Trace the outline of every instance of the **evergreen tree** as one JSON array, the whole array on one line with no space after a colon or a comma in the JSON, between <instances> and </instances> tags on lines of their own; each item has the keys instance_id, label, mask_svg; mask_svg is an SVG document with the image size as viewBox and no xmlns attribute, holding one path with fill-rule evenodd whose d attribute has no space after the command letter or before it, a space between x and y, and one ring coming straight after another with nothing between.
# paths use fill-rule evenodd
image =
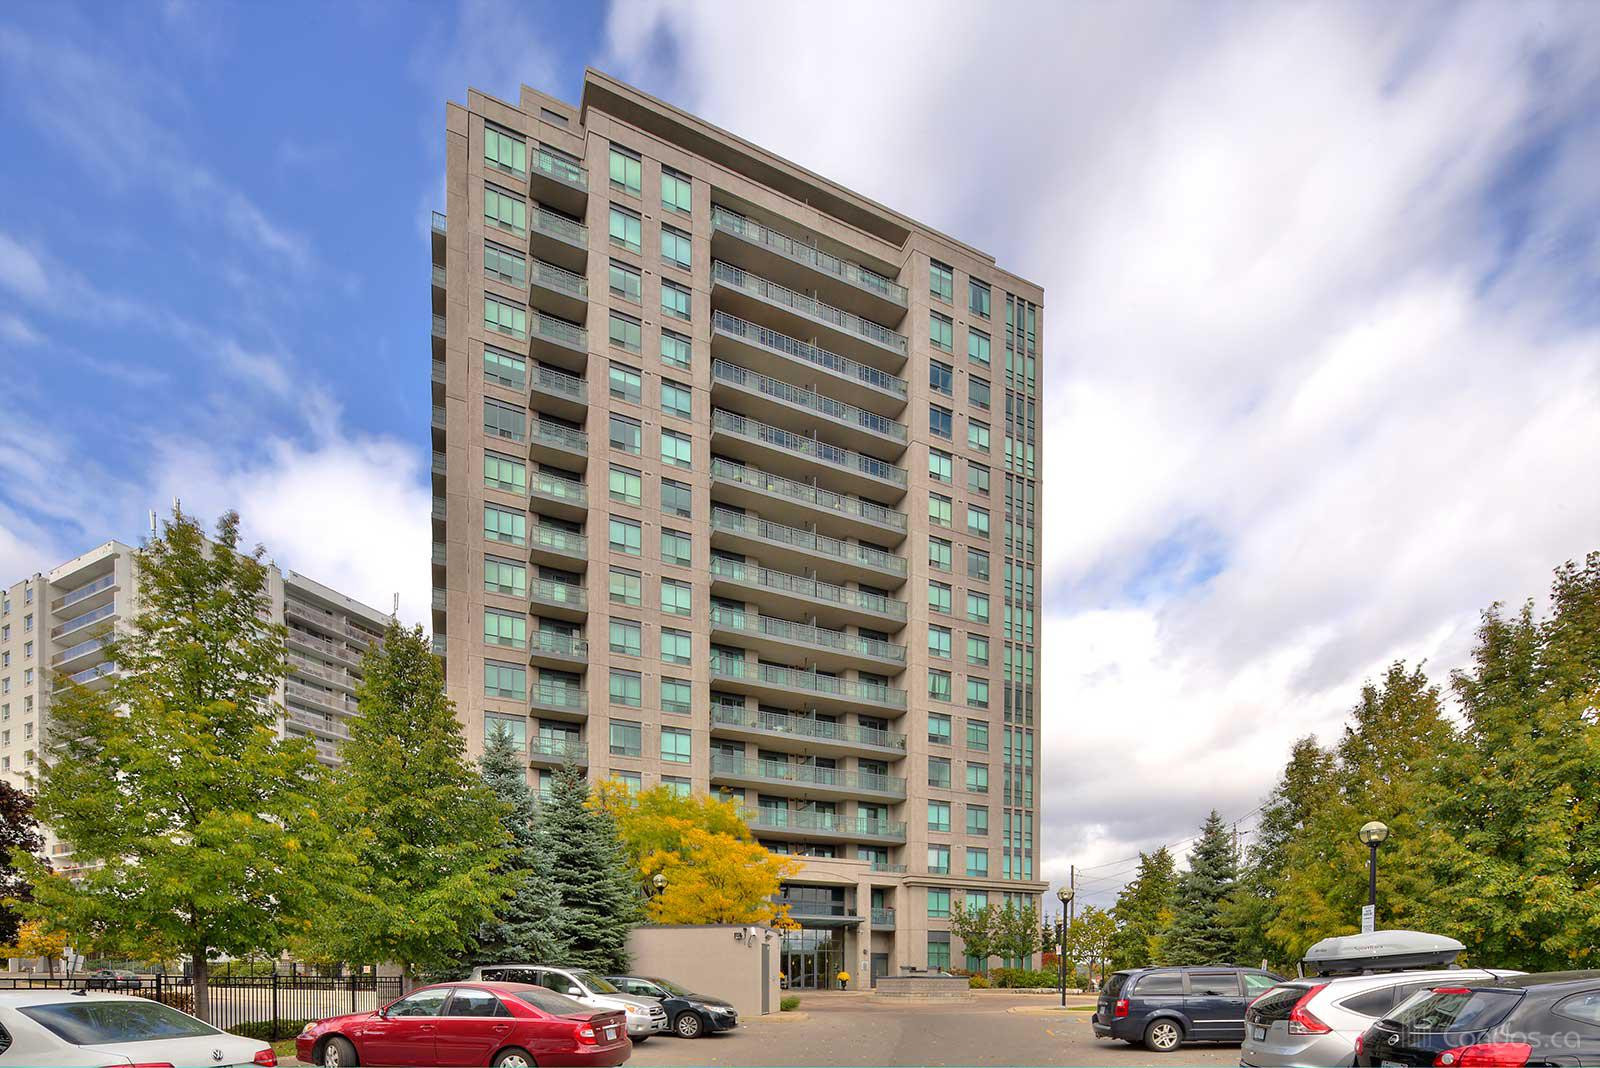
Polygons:
<instances>
[{"instance_id":1,"label":"evergreen tree","mask_svg":"<svg viewBox=\"0 0 1600 1068\"><path fill-rule=\"evenodd\" d=\"M1154 960L1154 949L1160 936L1171 919L1177 879L1175 860L1166 846L1149 853L1141 853L1138 870L1134 878L1122 888L1111 911L1118 927L1111 941L1110 963L1113 970L1149 966Z\"/></svg>"},{"instance_id":2,"label":"evergreen tree","mask_svg":"<svg viewBox=\"0 0 1600 1068\"><path fill-rule=\"evenodd\" d=\"M565 916L551 866L552 853L534 792L529 788L523 752L508 732L497 731L488 738L480 763L486 784L504 805L503 824L509 836L511 849L503 870L513 879L510 894L497 910L497 917L479 935L478 955L484 960L515 962L561 961L566 956L569 942Z\"/></svg>"},{"instance_id":3,"label":"evergreen tree","mask_svg":"<svg viewBox=\"0 0 1600 1068\"><path fill-rule=\"evenodd\" d=\"M1202 825L1201 833L1191 852L1188 869L1178 876L1171 924L1161 939L1160 951L1163 965L1197 965L1230 962L1237 951L1232 934L1222 923L1223 906L1234 886L1237 870L1233 839L1217 812L1213 810Z\"/></svg>"},{"instance_id":4,"label":"evergreen tree","mask_svg":"<svg viewBox=\"0 0 1600 1068\"><path fill-rule=\"evenodd\" d=\"M356 857L352 890L326 903L323 919L308 941L316 958L361 963L393 962L401 966L403 983L408 989L419 968L444 968L473 945L475 934L491 921L512 880L498 870L507 855L507 836L500 822L503 807L466 759L464 740L436 658L420 627L409 630L392 621L382 641L370 647L363 661L363 680L357 692L359 714L352 719L336 783L342 802L335 821Z\"/></svg>"},{"instance_id":5,"label":"evergreen tree","mask_svg":"<svg viewBox=\"0 0 1600 1068\"><path fill-rule=\"evenodd\" d=\"M0 778L0 946L11 945L16 941L22 920L17 907L31 900L31 883L18 866L20 857L37 857L43 847L43 840L33 816L33 802L27 793Z\"/></svg>"},{"instance_id":6,"label":"evergreen tree","mask_svg":"<svg viewBox=\"0 0 1600 1068\"><path fill-rule=\"evenodd\" d=\"M554 775L550 797L540 807L548 842L553 875L570 944L563 962L611 974L627 969L627 940L630 929L641 920L642 905L614 819L602 805L590 804L589 788L581 772L567 766Z\"/></svg>"}]
</instances>

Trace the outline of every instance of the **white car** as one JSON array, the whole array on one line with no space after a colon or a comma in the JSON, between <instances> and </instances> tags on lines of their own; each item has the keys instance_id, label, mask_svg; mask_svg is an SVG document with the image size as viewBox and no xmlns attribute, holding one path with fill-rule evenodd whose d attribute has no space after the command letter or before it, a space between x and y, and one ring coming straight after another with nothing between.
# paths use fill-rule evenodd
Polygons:
<instances>
[{"instance_id":1,"label":"white car","mask_svg":"<svg viewBox=\"0 0 1600 1068\"><path fill-rule=\"evenodd\" d=\"M637 1045L655 1034L667 1032L670 1026L666 1011L657 998L625 994L605 978L587 969L528 964L499 964L475 967L468 977L469 981L489 981L523 983L544 987L571 998L590 1008L605 1011L623 1011L626 1015L626 1028L629 1036Z\"/></svg>"},{"instance_id":2,"label":"white car","mask_svg":"<svg viewBox=\"0 0 1600 1068\"><path fill-rule=\"evenodd\" d=\"M178 1010L148 999L124 994L49 989L43 990L0 990L0 1068L85 1068L159 1064L190 1068L233 1068L240 1065L273 1068L277 1063L271 1047L265 1043L224 1033Z\"/></svg>"}]
</instances>

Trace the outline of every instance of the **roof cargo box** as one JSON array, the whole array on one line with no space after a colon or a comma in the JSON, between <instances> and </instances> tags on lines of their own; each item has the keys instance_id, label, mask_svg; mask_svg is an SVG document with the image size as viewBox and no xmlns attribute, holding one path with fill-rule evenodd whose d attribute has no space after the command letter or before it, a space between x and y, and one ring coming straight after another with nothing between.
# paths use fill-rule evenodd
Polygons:
<instances>
[{"instance_id":1,"label":"roof cargo box","mask_svg":"<svg viewBox=\"0 0 1600 1068\"><path fill-rule=\"evenodd\" d=\"M1420 968L1447 968L1464 949L1463 943L1445 936L1407 930L1394 930L1326 938L1314 944L1305 954L1302 969L1305 973L1322 976L1377 971L1387 971Z\"/></svg>"}]
</instances>

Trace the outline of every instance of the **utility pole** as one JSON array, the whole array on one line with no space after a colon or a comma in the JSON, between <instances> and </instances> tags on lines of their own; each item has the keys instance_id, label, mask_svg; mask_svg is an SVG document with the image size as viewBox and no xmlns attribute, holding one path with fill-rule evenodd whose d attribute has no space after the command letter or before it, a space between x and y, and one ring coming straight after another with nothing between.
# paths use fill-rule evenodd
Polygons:
<instances>
[{"instance_id":1,"label":"utility pole","mask_svg":"<svg viewBox=\"0 0 1600 1068\"><path fill-rule=\"evenodd\" d=\"M1075 915L1075 865L1069 865L1069 886L1072 889L1073 893L1068 902L1068 924L1070 924Z\"/></svg>"}]
</instances>

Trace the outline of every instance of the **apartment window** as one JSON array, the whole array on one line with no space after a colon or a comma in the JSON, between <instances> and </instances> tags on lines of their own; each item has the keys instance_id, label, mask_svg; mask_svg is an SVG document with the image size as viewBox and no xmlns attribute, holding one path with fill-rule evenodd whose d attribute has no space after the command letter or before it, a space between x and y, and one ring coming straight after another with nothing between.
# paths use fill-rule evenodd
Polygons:
<instances>
[{"instance_id":1,"label":"apartment window","mask_svg":"<svg viewBox=\"0 0 1600 1068\"><path fill-rule=\"evenodd\" d=\"M948 584L930 580L928 591L928 605L930 610L946 614L950 614L952 610L952 587Z\"/></svg>"},{"instance_id":2,"label":"apartment window","mask_svg":"<svg viewBox=\"0 0 1600 1068\"><path fill-rule=\"evenodd\" d=\"M612 618L608 622L609 648L611 652L635 656L640 656L642 652L642 626L636 621Z\"/></svg>"},{"instance_id":3,"label":"apartment window","mask_svg":"<svg viewBox=\"0 0 1600 1068\"><path fill-rule=\"evenodd\" d=\"M946 659L951 658L951 643L952 631L948 628L931 624L928 629L928 649L930 656Z\"/></svg>"},{"instance_id":4,"label":"apartment window","mask_svg":"<svg viewBox=\"0 0 1600 1068\"><path fill-rule=\"evenodd\" d=\"M637 522L620 516L611 516L609 520L608 541L611 551L637 556L641 555L641 525Z\"/></svg>"},{"instance_id":5,"label":"apartment window","mask_svg":"<svg viewBox=\"0 0 1600 1068\"><path fill-rule=\"evenodd\" d=\"M660 433L660 458L663 463L685 468L692 468L692 446L690 437L677 432L663 429Z\"/></svg>"},{"instance_id":6,"label":"apartment window","mask_svg":"<svg viewBox=\"0 0 1600 1068\"><path fill-rule=\"evenodd\" d=\"M986 508L968 504L967 509L968 529L969 533L986 537L990 535L990 514Z\"/></svg>"},{"instance_id":7,"label":"apartment window","mask_svg":"<svg viewBox=\"0 0 1600 1068\"><path fill-rule=\"evenodd\" d=\"M968 678L966 689L966 702L969 707L987 708L989 704L989 681L981 678Z\"/></svg>"},{"instance_id":8,"label":"apartment window","mask_svg":"<svg viewBox=\"0 0 1600 1068\"><path fill-rule=\"evenodd\" d=\"M692 295L689 289L678 284L663 280L661 284L661 307L664 314L685 321L690 321Z\"/></svg>"},{"instance_id":9,"label":"apartment window","mask_svg":"<svg viewBox=\"0 0 1600 1068\"><path fill-rule=\"evenodd\" d=\"M491 715L486 715L484 721L484 738L486 745L498 738L508 739L518 751L525 751L527 743L527 720Z\"/></svg>"},{"instance_id":10,"label":"apartment window","mask_svg":"<svg viewBox=\"0 0 1600 1068\"><path fill-rule=\"evenodd\" d=\"M689 779L683 777L663 775L661 779L661 785L668 790L673 796L683 798L691 796L692 792L692 785Z\"/></svg>"},{"instance_id":11,"label":"apartment window","mask_svg":"<svg viewBox=\"0 0 1600 1068\"><path fill-rule=\"evenodd\" d=\"M982 623L988 623L990 619L990 606L988 594L969 591L967 595L967 616L969 620Z\"/></svg>"},{"instance_id":12,"label":"apartment window","mask_svg":"<svg viewBox=\"0 0 1600 1068\"><path fill-rule=\"evenodd\" d=\"M662 727L660 737L660 746L661 758L663 762L686 764L691 762L691 731L680 728Z\"/></svg>"},{"instance_id":13,"label":"apartment window","mask_svg":"<svg viewBox=\"0 0 1600 1068\"><path fill-rule=\"evenodd\" d=\"M660 482L661 510L666 514L688 517L692 516L692 489L689 485L663 478Z\"/></svg>"},{"instance_id":14,"label":"apartment window","mask_svg":"<svg viewBox=\"0 0 1600 1068\"><path fill-rule=\"evenodd\" d=\"M986 333L968 328L968 351L969 359L986 367L990 365L990 338Z\"/></svg>"},{"instance_id":15,"label":"apartment window","mask_svg":"<svg viewBox=\"0 0 1600 1068\"><path fill-rule=\"evenodd\" d=\"M484 481L485 487L518 494L526 494L526 468L523 462L497 453L486 451L484 463Z\"/></svg>"},{"instance_id":16,"label":"apartment window","mask_svg":"<svg viewBox=\"0 0 1600 1068\"><path fill-rule=\"evenodd\" d=\"M661 174L661 200L663 208L685 214L692 213L692 183L690 178L663 166Z\"/></svg>"},{"instance_id":17,"label":"apartment window","mask_svg":"<svg viewBox=\"0 0 1600 1068\"><path fill-rule=\"evenodd\" d=\"M608 338L610 344L630 352L640 353L642 343L642 329L640 320L613 310L609 313L608 326Z\"/></svg>"},{"instance_id":18,"label":"apartment window","mask_svg":"<svg viewBox=\"0 0 1600 1068\"><path fill-rule=\"evenodd\" d=\"M930 874L950 874L950 851L948 845L940 844L928 846L928 868ZM929 918L948 918L950 899L948 890L936 890L930 889L928 893L929 899Z\"/></svg>"},{"instance_id":19,"label":"apartment window","mask_svg":"<svg viewBox=\"0 0 1600 1068\"><path fill-rule=\"evenodd\" d=\"M611 205L609 211L609 236L612 244L636 253L641 251L641 220L639 215L619 206Z\"/></svg>"},{"instance_id":20,"label":"apartment window","mask_svg":"<svg viewBox=\"0 0 1600 1068\"><path fill-rule=\"evenodd\" d=\"M636 304L642 304L642 282L640 272L627 264L612 260L609 265L609 289L612 294Z\"/></svg>"},{"instance_id":21,"label":"apartment window","mask_svg":"<svg viewBox=\"0 0 1600 1068\"><path fill-rule=\"evenodd\" d=\"M612 414L609 418L608 440L611 448L634 455L641 454L642 431L640 422L622 415Z\"/></svg>"},{"instance_id":22,"label":"apartment window","mask_svg":"<svg viewBox=\"0 0 1600 1068\"><path fill-rule=\"evenodd\" d=\"M635 506L641 504L641 476L639 472L612 464L608 473L608 491L610 499Z\"/></svg>"},{"instance_id":23,"label":"apartment window","mask_svg":"<svg viewBox=\"0 0 1600 1068\"><path fill-rule=\"evenodd\" d=\"M483 406L484 414L484 430L487 435L520 442L525 439L526 425L526 415L524 409L492 398L485 398Z\"/></svg>"},{"instance_id":24,"label":"apartment window","mask_svg":"<svg viewBox=\"0 0 1600 1068\"><path fill-rule=\"evenodd\" d=\"M639 772L632 771L613 771L612 779L622 784L626 792L631 796L640 793L642 789L642 778Z\"/></svg>"},{"instance_id":25,"label":"apartment window","mask_svg":"<svg viewBox=\"0 0 1600 1068\"><path fill-rule=\"evenodd\" d=\"M971 448L987 453L990 448L990 428L988 424L975 420L969 420L968 427L968 444Z\"/></svg>"},{"instance_id":26,"label":"apartment window","mask_svg":"<svg viewBox=\"0 0 1600 1068\"><path fill-rule=\"evenodd\" d=\"M928 686L929 698L947 702L951 701L951 676L949 672L930 668L928 675Z\"/></svg>"},{"instance_id":27,"label":"apartment window","mask_svg":"<svg viewBox=\"0 0 1600 1068\"><path fill-rule=\"evenodd\" d=\"M687 370L691 365L692 344L689 338L664 329L661 332L660 354L663 362L675 367Z\"/></svg>"},{"instance_id":28,"label":"apartment window","mask_svg":"<svg viewBox=\"0 0 1600 1068\"><path fill-rule=\"evenodd\" d=\"M987 877L989 872L988 857L988 848L970 847L965 849L966 865L966 875L970 877Z\"/></svg>"},{"instance_id":29,"label":"apartment window","mask_svg":"<svg viewBox=\"0 0 1600 1068\"><path fill-rule=\"evenodd\" d=\"M527 284L527 267L525 257L514 251L486 242L484 248L484 272L486 276L520 288Z\"/></svg>"},{"instance_id":30,"label":"apartment window","mask_svg":"<svg viewBox=\"0 0 1600 1068\"><path fill-rule=\"evenodd\" d=\"M672 628L663 627L660 632L661 652L661 659L666 662L685 665L692 663L692 643L690 633Z\"/></svg>"},{"instance_id":31,"label":"apartment window","mask_svg":"<svg viewBox=\"0 0 1600 1068\"><path fill-rule=\"evenodd\" d=\"M990 565L990 556L988 552L969 547L967 547L967 574L972 577L988 580L991 574Z\"/></svg>"},{"instance_id":32,"label":"apartment window","mask_svg":"<svg viewBox=\"0 0 1600 1068\"><path fill-rule=\"evenodd\" d=\"M513 389L520 390L526 387L526 362L524 358L486 346L483 353L483 370L486 381Z\"/></svg>"},{"instance_id":33,"label":"apartment window","mask_svg":"<svg viewBox=\"0 0 1600 1068\"><path fill-rule=\"evenodd\" d=\"M501 130L486 125L484 132L484 159L486 166L519 176L524 176L526 172L527 149L523 141Z\"/></svg>"},{"instance_id":34,"label":"apartment window","mask_svg":"<svg viewBox=\"0 0 1600 1068\"><path fill-rule=\"evenodd\" d=\"M687 567L692 565L691 539L689 535L663 528L661 532L661 558L664 562Z\"/></svg>"},{"instance_id":35,"label":"apartment window","mask_svg":"<svg viewBox=\"0 0 1600 1068\"><path fill-rule=\"evenodd\" d=\"M930 433L948 439L953 438L953 415L952 411L937 405L930 405Z\"/></svg>"},{"instance_id":36,"label":"apartment window","mask_svg":"<svg viewBox=\"0 0 1600 1068\"><path fill-rule=\"evenodd\" d=\"M941 494L929 493L929 521L937 526L948 527L952 526L953 506L952 498Z\"/></svg>"},{"instance_id":37,"label":"apartment window","mask_svg":"<svg viewBox=\"0 0 1600 1068\"><path fill-rule=\"evenodd\" d=\"M519 235L526 234L527 206L523 200L508 193L486 184L484 192L484 220L486 225L498 228Z\"/></svg>"},{"instance_id":38,"label":"apartment window","mask_svg":"<svg viewBox=\"0 0 1600 1068\"><path fill-rule=\"evenodd\" d=\"M975 666L988 667L990 658L990 645L989 638L985 636L968 634L966 644L967 664Z\"/></svg>"},{"instance_id":39,"label":"apartment window","mask_svg":"<svg viewBox=\"0 0 1600 1068\"><path fill-rule=\"evenodd\" d=\"M930 388L937 392L953 396L953 368L938 361L930 361Z\"/></svg>"},{"instance_id":40,"label":"apartment window","mask_svg":"<svg viewBox=\"0 0 1600 1068\"><path fill-rule=\"evenodd\" d=\"M975 279L969 279L969 311L974 314L986 319L991 316L991 291L988 285Z\"/></svg>"},{"instance_id":41,"label":"apartment window","mask_svg":"<svg viewBox=\"0 0 1600 1068\"><path fill-rule=\"evenodd\" d=\"M484 592L495 593L521 597L526 595L527 587L527 578L526 567L522 563L491 556L485 556L484 573Z\"/></svg>"},{"instance_id":42,"label":"apartment window","mask_svg":"<svg viewBox=\"0 0 1600 1068\"><path fill-rule=\"evenodd\" d=\"M663 379L661 383L661 408L664 413L686 419L692 419L692 391L690 387L677 382Z\"/></svg>"},{"instance_id":43,"label":"apartment window","mask_svg":"<svg viewBox=\"0 0 1600 1068\"><path fill-rule=\"evenodd\" d=\"M612 755L631 757L640 757L642 753L642 728L640 724L633 721L609 720L609 750Z\"/></svg>"},{"instance_id":44,"label":"apartment window","mask_svg":"<svg viewBox=\"0 0 1600 1068\"><path fill-rule=\"evenodd\" d=\"M518 649L526 648L527 616L519 614L513 614L488 608L484 609L484 639L486 643Z\"/></svg>"},{"instance_id":45,"label":"apartment window","mask_svg":"<svg viewBox=\"0 0 1600 1068\"><path fill-rule=\"evenodd\" d=\"M951 764L949 759L941 757L928 757L928 786L939 788L949 788L951 784Z\"/></svg>"},{"instance_id":46,"label":"apartment window","mask_svg":"<svg viewBox=\"0 0 1600 1068\"><path fill-rule=\"evenodd\" d=\"M610 146L609 161L610 184L612 188L638 196L641 188L641 159L637 154L615 145Z\"/></svg>"},{"instance_id":47,"label":"apartment window","mask_svg":"<svg viewBox=\"0 0 1600 1068\"><path fill-rule=\"evenodd\" d=\"M486 504L484 511L484 535L486 539L523 547L526 543L527 516L526 512L509 510Z\"/></svg>"},{"instance_id":48,"label":"apartment window","mask_svg":"<svg viewBox=\"0 0 1600 1068\"><path fill-rule=\"evenodd\" d=\"M484 692L486 697L519 700L526 700L527 695L526 682L526 669L520 665L487 660L484 663Z\"/></svg>"},{"instance_id":49,"label":"apartment window","mask_svg":"<svg viewBox=\"0 0 1600 1068\"><path fill-rule=\"evenodd\" d=\"M966 827L968 835L985 836L989 833L988 807L969 804L966 808Z\"/></svg>"},{"instance_id":50,"label":"apartment window","mask_svg":"<svg viewBox=\"0 0 1600 1068\"><path fill-rule=\"evenodd\" d=\"M943 801L929 801L927 827L928 831L947 832L951 831L951 806L949 802Z\"/></svg>"},{"instance_id":51,"label":"apartment window","mask_svg":"<svg viewBox=\"0 0 1600 1068\"><path fill-rule=\"evenodd\" d=\"M945 352L953 352L953 321L948 317L936 312L930 312L930 342L937 348Z\"/></svg>"},{"instance_id":52,"label":"apartment window","mask_svg":"<svg viewBox=\"0 0 1600 1068\"><path fill-rule=\"evenodd\" d=\"M930 713L928 719L928 741L933 744L948 745L952 744L952 720L949 715L934 713Z\"/></svg>"},{"instance_id":53,"label":"apartment window","mask_svg":"<svg viewBox=\"0 0 1600 1068\"><path fill-rule=\"evenodd\" d=\"M966 788L968 792L987 793L989 788L988 764L968 763L965 770Z\"/></svg>"},{"instance_id":54,"label":"apartment window","mask_svg":"<svg viewBox=\"0 0 1600 1068\"><path fill-rule=\"evenodd\" d=\"M527 335L527 313L523 307L499 300L491 296L485 295L484 302L484 326L486 330L503 334L519 339L525 339Z\"/></svg>"},{"instance_id":55,"label":"apartment window","mask_svg":"<svg viewBox=\"0 0 1600 1068\"><path fill-rule=\"evenodd\" d=\"M969 719L966 722L966 743L969 750L987 751L989 747L989 725L986 721Z\"/></svg>"},{"instance_id":56,"label":"apartment window","mask_svg":"<svg viewBox=\"0 0 1600 1068\"><path fill-rule=\"evenodd\" d=\"M969 376L969 400L973 406L988 410L991 406L991 386L988 380L975 376ZM987 444L983 447L987 449Z\"/></svg>"},{"instance_id":57,"label":"apartment window","mask_svg":"<svg viewBox=\"0 0 1600 1068\"><path fill-rule=\"evenodd\" d=\"M642 579L640 573L625 568L611 567L609 571L608 586L608 594L610 602L636 607L642 605Z\"/></svg>"},{"instance_id":58,"label":"apartment window","mask_svg":"<svg viewBox=\"0 0 1600 1068\"><path fill-rule=\"evenodd\" d=\"M661 706L663 711L680 714L689 714L692 709L692 694L691 683L687 680L663 677L661 681Z\"/></svg>"},{"instance_id":59,"label":"apartment window","mask_svg":"<svg viewBox=\"0 0 1600 1068\"><path fill-rule=\"evenodd\" d=\"M686 270L691 268L691 254L692 240L689 234L672 227L663 225L661 231L661 251L662 259Z\"/></svg>"},{"instance_id":60,"label":"apartment window","mask_svg":"<svg viewBox=\"0 0 1600 1068\"><path fill-rule=\"evenodd\" d=\"M944 571L950 571L952 567L952 542L941 538L929 537L929 545L928 558L930 567Z\"/></svg>"},{"instance_id":61,"label":"apartment window","mask_svg":"<svg viewBox=\"0 0 1600 1068\"><path fill-rule=\"evenodd\" d=\"M692 615L692 584L664 577L661 581L661 608L663 612L674 615L687 616Z\"/></svg>"},{"instance_id":62,"label":"apartment window","mask_svg":"<svg viewBox=\"0 0 1600 1068\"><path fill-rule=\"evenodd\" d=\"M609 698L611 703L631 707L640 707L642 702L642 678L640 673L613 669L609 674Z\"/></svg>"},{"instance_id":63,"label":"apartment window","mask_svg":"<svg viewBox=\"0 0 1600 1068\"><path fill-rule=\"evenodd\" d=\"M968 490L986 495L990 494L991 476L990 469L986 466L974 463L969 461L967 466L968 472Z\"/></svg>"},{"instance_id":64,"label":"apartment window","mask_svg":"<svg viewBox=\"0 0 1600 1068\"><path fill-rule=\"evenodd\" d=\"M613 363L609 365L608 382L609 393L611 397L636 404L641 402L642 396L641 373L624 365Z\"/></svg>"},{"instance_id":65,"label":"apartment window","mask_svg":"<svg viewBox=\"0 0 1600 1068\"><path fill-rule=\"evenodd\" d=\"M946 303L951 303L953 299L953 272L952 268L937 261L930 261L930 295Z\"/></svg>"},{"instance_id":66,"label":"apartment window","mask_svg":"<svg viewBox=\"0 0 1600 1068\"><path fill-rule=\"evenodd\" d=\"M945 483L953 483L953 457L948 453L936 449L930 448L928 453L930 478Z\"/></svg>"}]
</instances>

